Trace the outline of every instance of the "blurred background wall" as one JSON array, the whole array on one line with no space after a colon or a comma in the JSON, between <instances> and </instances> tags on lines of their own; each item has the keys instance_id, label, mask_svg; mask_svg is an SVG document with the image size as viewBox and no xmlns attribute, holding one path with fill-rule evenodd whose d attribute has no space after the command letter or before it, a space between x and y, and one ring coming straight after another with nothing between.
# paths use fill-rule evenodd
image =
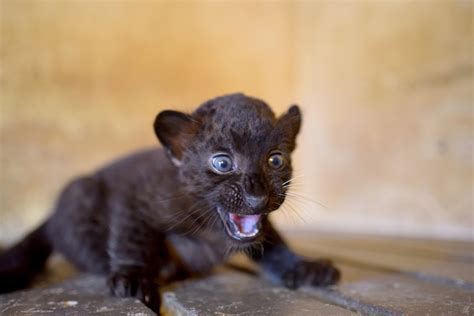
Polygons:
<instances>
[{"instance_id":1,"label":"blurred background wall","mask_svg":"<svg viewBox=\"0 0 474 316\"><path fill-rule=\"evenodd\" d=\"M89 172L118 155L146 146L157 146L151 127L156 112L168 108L190 111L207 98L239 90L270 102L276 112L281 113L292 103L299 103L304 113L304 124L296 154L296 191L300 198L291 200L275 219L283 228L307 229L473 239L473 3L469 1L374 1L190 2L114 1L1 1L0 240L9 243L46 217L60 188L75 175Z\"/></svg>"}]
</instances>

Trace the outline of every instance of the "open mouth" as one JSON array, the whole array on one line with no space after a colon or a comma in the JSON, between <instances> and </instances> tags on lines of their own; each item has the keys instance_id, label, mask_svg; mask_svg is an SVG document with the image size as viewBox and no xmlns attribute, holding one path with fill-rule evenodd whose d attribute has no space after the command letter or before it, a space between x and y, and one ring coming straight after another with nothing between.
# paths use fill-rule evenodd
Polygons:
<instances>
[{"instance_id":1,"label":"open mouth","mask_svg":"<svg viewBox=\"0 0 474 316\"><path fill-rule=\"evenodd\" d=\"M223 222L228 235L234 239L241 241L249 241L255 238L259 234L261 226L261 215L244 215L233 213L228 212L224 212L222 209L218 208L218 212Z\"/></svg>"}]
</instances>

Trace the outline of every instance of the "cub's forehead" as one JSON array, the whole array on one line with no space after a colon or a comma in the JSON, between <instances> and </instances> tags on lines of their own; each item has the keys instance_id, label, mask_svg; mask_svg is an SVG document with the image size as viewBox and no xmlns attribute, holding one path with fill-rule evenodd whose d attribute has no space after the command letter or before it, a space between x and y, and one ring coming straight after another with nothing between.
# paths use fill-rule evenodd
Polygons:
<instances>
[{"instance_id":1,"label":"cub's forehead","mask_svg":"<svg viewBox=\"0 0 474 316\"><path fill-rule=\"evenodd\" d=\"M254 107L243 106L239 108L234 107L222 108L210 113L211 114L201 120L204 129L210 131L218 133L231 135L236 134L244 135L249 133L262 135L271 131L274 127L275 121L273 116L266 115L256 111Z\"/></svg>"},{"instance_id":2,"label":"cub's forehead","mask_svg":"<svg viewBox=\"0 0 474 316\"><path fill-rule=\"evenodd\" d=\"M260 100L248 97L240 94L221 97L209 101L204 104L192 115L200 122L201 126L198 138L214 148L230 148L241 152L254 151L271 140L271 135L275 125L276 121L275 115L267 104Z\"/></svg>"},{"instance_id":3,"label":"cub's forehead","mask_svg":"<svg viewBox=\"0 0 474 316\"><path fill-rule=\"evenodd\" d=\"M197 117L203 121L210 121L215 125L236 124L246 122L257 123L267 121L275 122L275 115L267 104L262 100L255 98L246 96L242 94L232 94L215 98L208 101L201 105L196 111L193 116Z\"/></svg>"}]
</instances>

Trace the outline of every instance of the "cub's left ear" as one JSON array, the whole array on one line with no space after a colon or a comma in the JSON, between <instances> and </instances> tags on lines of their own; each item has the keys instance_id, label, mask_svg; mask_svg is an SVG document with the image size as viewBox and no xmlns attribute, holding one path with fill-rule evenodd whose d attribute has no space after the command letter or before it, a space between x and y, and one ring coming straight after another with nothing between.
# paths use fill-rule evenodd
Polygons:
<instances>
[{"instance_id":1,"label":"cub's left ear","mask_svg":"<svg viewBox=\"0 0 474 316\"><path fill-rule=\"evenodd\" d=\"M297 105L292 105L287 112L278 119L277 123L277 127L283 132L287 139L290 143L290 150L294 150L295 146L296 137L300 130L302 118L301 111Z\"/></svg>"},{"instance_id":2,"label":"cub's left ear","mask_svg":"<svg viewBox=\"0 0 474 316\"><path fill-rule=\"evenodd\" d=\"M176 111L166 110L159 113L155 119L154 124L154 130L159 140L166 149L171 160L176 166L180 166L182 162L183 153L189 145L197 130L197 123L190 115Z\"/></svg>"}]
</instances>

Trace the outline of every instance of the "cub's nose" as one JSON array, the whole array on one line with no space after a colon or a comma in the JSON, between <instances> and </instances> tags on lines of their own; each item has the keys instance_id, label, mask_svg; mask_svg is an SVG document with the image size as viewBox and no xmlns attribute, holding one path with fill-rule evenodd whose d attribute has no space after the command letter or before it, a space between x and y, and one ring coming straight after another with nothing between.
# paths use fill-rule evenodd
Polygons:
<instances>
[{"instance_id":1,"label":"cub's nose","mask_svg":"<svg viewBox=\"0 0 474 316\"><path fill-rule=\"evenodd\" d=\"M262 196L247 195L245 199L248 205L253 209L259 209L263 208L266 204L268 200L268 197L266 196L260 195Z\"/></svg>"}]
</instances>

